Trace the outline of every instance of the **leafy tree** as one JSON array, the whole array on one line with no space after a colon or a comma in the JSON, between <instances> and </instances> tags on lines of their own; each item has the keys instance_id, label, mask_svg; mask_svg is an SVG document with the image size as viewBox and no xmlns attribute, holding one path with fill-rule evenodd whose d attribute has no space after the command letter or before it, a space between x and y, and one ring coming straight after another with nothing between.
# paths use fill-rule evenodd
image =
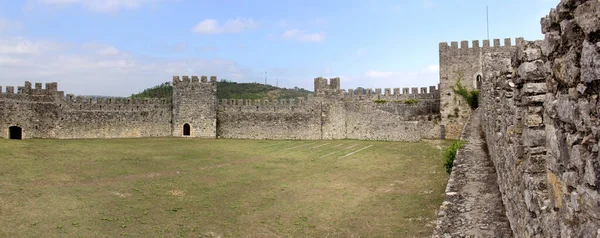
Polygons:
<instances>
[{"instance_id":1,"label":"leafy tree","mask_svg":"<svg viewBox=\"0 0 600 238\"><path fill-rule=\"evenodd\" d=\"M293 89L278 88L274 86L256 83L240 83L229 81L226 79L222 79L217 82L217 99L267 99L271 100L278 99L287 99L301 97L303 97L313 92L297 87ZM131 98L172 98L173 87L169 81L145 90L137 94L132 94Z\"/></svg>"}]
</instances>

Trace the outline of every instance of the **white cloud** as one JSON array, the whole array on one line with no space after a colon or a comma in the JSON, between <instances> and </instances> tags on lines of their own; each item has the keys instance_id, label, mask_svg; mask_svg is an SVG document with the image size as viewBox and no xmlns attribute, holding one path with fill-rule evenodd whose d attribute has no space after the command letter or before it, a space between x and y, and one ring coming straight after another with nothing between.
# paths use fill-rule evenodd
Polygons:
<instances>
[{"instance_id":1,"label":"white cloud","mask_svg":"<svg viewBox=\"0 0 600 238\"><path fill-rule=\"evenodd\" d=\"M38 0L28 6L31 7L38 5L48 6L61 8L62 7L71 7L75 6L82 7L91 11L101 13L109 13L116 12L123 9L128 10L138 9L144 5L153 4L160 2L165 0Z\"/></svg>"},{"instance_id":2,"label":"white cloud","mask_svg":"<svg viewBox=\"0 0 600 238\"><path fill-rule=\"evenodd\" d=\"M200 22L194 26L191 30L192 32L202 34L210 34L233 33L238 33L243 31L252 29L256 28L260 25L251 18L243 18L239 17L235 19L230 19L226 21L221 25L217 20L213 19L206 19Z\"/></svg>"},{"instance_id":3,"label":"white cloud","mask_svg":"<svg viewBox=\"0 0 600 238\"><path fill-rule=\"evenodd\" d=\"M0 32L7 30L14 29L19 29L22 27L22 23L18 21L14 21L6 19L0 18Z\"/></svg>"},{"instance_id":4,"label":"white cloud","mask_svg":"<svg viewBox=\"0 0 600 238\"><path fill-rule=\"evenodd\" d=\"M303 31L296 29L292 29L290 30L286 30L286 31L282 33L280 37L283 39L294 40L306 42L321 42L325 41L326 37L326 33L322 32L312 33L307 33Z\"/></svg>"},{"instance_id":5,"label":"white cloud","mask_svg":"<svg viewBox=\"0 0 600 238\"><path fill-rule=\"evenodd\" d=\"M384 71L370 70L364 73L363 77L348 77L344 85L349 85L349 88L354 88L360 86L366 88L391 88L414 87L418 87L437 86L439 79L439 69L438 65L430 65L419 70L409 71Z\"/></svg>"},{"instance_id":6,"label":"white cloud","mask_svg":"<svg viewBox=\"0 0 600 238\"><path fill-rule=\"evenodd\" d=\"M426 71L438 73L439 71L439 65L437 64L433 64L435 65L429 65L426 69L428 70Z\"/></svg>"},{"instance_id":7,"label":"white cloud","mask_svg":"<svg viewBox=\"0 0 600 238\"><path fill-rule=\"evenodd\" d=\"M94 53L98 55L104 56L117 55L121 54L123 53L116 48L116 47L109 45L100 44L94 43L85 43L80 46L81 49L90 52Z\"/></svg>"},{"instance_id":8,"label":"white cloud","mask_svg":"<svg viewBox=\"0 0 600 238\"><path fill-rule=\"evenodd\" d=\"M328 20L326 18L322 17L317 17L310 19L301 21L297 20L282 19L277 22L277 26L285 28L301 28L309 26L324 26L328 24Z\"/></svg>"},{"instance_id":9,"label":"white cloud","mask_svg":"<svg viewBox=\"0 0 600 238\"><path fill-rule=\"evenodd\" d=\"M20 37L4 38L0 37L0 54L11 55L30 55L41 54L47 52L51 52L59 50L67 46L65 44L56 42L44 41L33 41Z\"/></svg>"},{"instance_id":10,"label":"white cloud","mask_svg":"<svg viewBox=\"0 0 600 238\"><path fill-rule=\"evenodd\" d=\"M98 95L127 96L166 81L170 81L173 75L216 75L220 78L224 78L241 81L251 79L252 71L241 66L232 60L197 58L166 59L128 53L118 47L97 43L76 44L68 43L60 43L40 40L0 36L0 70L4 79L2 82L3 86L22 86L24 81L39 82L59 82L59 89L69 93L87 95Z\"/></svg>"}]
</instances>

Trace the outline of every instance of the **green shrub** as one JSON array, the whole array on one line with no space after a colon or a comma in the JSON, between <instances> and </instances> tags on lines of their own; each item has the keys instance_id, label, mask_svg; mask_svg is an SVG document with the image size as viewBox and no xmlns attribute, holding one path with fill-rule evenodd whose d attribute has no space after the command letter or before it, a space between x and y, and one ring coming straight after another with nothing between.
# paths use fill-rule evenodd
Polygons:
<instances>
[{"instance_id":1,"label":"green shrub","mask_svg":"<svg viewBox=\"0 0 600 238\"><path fill-rule=\"evenodd\" d=\"M444 166L447 173L450 174L452 171L454 161L456 157L457 150L464 147L464 142L462 141L457 141L450 145L444 152Z\"/></svg>"},{"instance_id":2,"label":"green shrub","mask_svg":"<svg viewBox=\"0 0 600 238\"><path fill-rule=\"evenodd\" d=\"M413 105L419 103L419 100L415 98L411 98L413 99L408 99L403 102L407 105Z\"/></svg>"},{"instance_id":3,"label":"green shrub","mask_svg":"<svg viewBox=\"0 0 600 238\"><path fill-rule=\"evenodd\" d=\"M379 104L383 104L389 102L386 100L374 100L375 103Z\"/></svg>"},{"instance_id":4,"label":"green shrub","mask_svg":"<svg viewBox=\"0 0 600 238\"><path fill-rule=\"evenodd\" d=\"M469 90L463 86L462 85L460 80L459 78L456 82L456 88L452 86L453 92L461 96L466 100L472 110L476 109L478 106L480 91L478 90Z\"/></svg>"}]
</instances>

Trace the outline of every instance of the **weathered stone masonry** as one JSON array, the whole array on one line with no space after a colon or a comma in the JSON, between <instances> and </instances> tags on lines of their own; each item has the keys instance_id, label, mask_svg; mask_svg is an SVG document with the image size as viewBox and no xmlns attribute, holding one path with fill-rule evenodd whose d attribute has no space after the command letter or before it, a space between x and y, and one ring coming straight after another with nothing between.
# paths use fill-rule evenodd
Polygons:
<instances>
[{"instance_id":1,"label":"weathered stone masonry","mask_svg":"<svg viewBox=\"0 0 600 238\"><path fill-rule=\"evenodd\" d=\"M546 39L537 41L518 41L516 46L506 51L481 52L482 80L481 120L488 151L497 173L497 181L512 233L516 237L600 237L600 156L599 152L600 106L598 100L600 93L600 0L563 0L540 22ZM444 230L446 234L460 234L460 228ZM480 198L471 197L467 200L475 200ZM445 89L441 86L442 96Z\"/></svg>"},{"instance_id":2,"label":"weathered stone masonry","mask_svg":"<svg viewBox=\"0 0 600 238\"><path fill-rule=\"evenodd\" d=\"M23 138L107 138L173 136L184 136L206 138L282 139L351 139L409 141L439 137L439 92L435 87L425 88L413 88L411 94L406 87L401 94L399 89L386 89L368 90L366 94L355 94L351 89L349 94L340 89L340 79L315 78L315 96L295 99L274 101L246 100L223 100L216 102L216 77L174 76L173 81L173 101L165 99L139 100L119 98L94 98L74 97L57 90L57 83L48 83L44 89L39 82L34 89L28 81L14 93L14 87L7 87L6 92L0 94L0 123L4 130L0 136L6 138L11 136L10 127L21 127ZM407 103L408 98L414 100Z\"/></svg>"},{"instance_id":3,"label":"weathered stone masonry","mask_svg":"<svg viewBox=\"0 0 600 238\"><path fill-rule=\"evenodd\" d=\"M41 83L36 83L33 89L31 83L26 82L24 86L19 86L16 94L13 87L6 87L6 91L0 97L0 122L3 126L1 136L5 138L9 136L8 127L13 126L21 127L23 138L100 138L170 136L171 103L165 100L147 100L143 101L119 98L92 99L70 95L64 96L63 91L57 91L57 83L47 83L44 89Z\"/></svg>"},{"instance_id":4,"label":"weathered stone masonry","mask_svg":"<svg viewBox=\"0 0 600 238\"><path fill-rule=\"evenodd\" d=\"M596 0L581 1L564 0L541 21L546 40L522 43L509 55L486 54L484 63L486 74L483 89L483 108L490 113L483 115L485 133L491 157L497 170L500 189L513 232L516 236L537 237L596 237L600 230L600 188L599 131L600 127L598 97L600 90L600 2Z\"/></svg>"},{"instance_id":5,"label":"weathered stone masonry","mask_svg":"<svg viewBox=\"0 0 600 238\"><path fill-rule=\"evenodd\" d=\"M222 138L283 139L353 139L403 141L415 141L424 138L439 138L439 94L435 87L430 87L430 92L414 90L412 94L408 93L401 94L399 89L394 90L396 94L390 94L391 90L387 89L385 94L381 94L382 90L377 88L374 93L369 88L365 94L347 93L340 89L340 83L339 78L333 78L329 80L318 77L315 81L315 96L313 97L277 101L273 102L256 100L222 100L219 104L217 111L217 135ZM417 99L415 104L407 105L405 99Z\"/></svg>"},{"instance_id":6,"label":"weathered stone masonry","mask_svg":"<svg viewBox=\"0 0 600 238\"><path fill-rule=\"evenodd\" d=\"M510 38L505 38L503 46L500 39L493 39L493 45L490 45L490 40L483 40L483 46L481 47L478 40L474 40L469 47L469 41L460 41L460 49L458 42L445 43L440 43L439 50L439 64L440 84L441 112L442 123L445 127L446 138L454 139L458 139L469 115L471 110L466 102L459 96L455 94L452 88L456 86L456 81L460 80L462 85L469 89L480 89L481 80L483 79L483 56L488 53L499 54L506 53L514 51L515 46ZM516 38L515 42L518 46L524 39L522 38Z\"/></svg>"}]
</instances>

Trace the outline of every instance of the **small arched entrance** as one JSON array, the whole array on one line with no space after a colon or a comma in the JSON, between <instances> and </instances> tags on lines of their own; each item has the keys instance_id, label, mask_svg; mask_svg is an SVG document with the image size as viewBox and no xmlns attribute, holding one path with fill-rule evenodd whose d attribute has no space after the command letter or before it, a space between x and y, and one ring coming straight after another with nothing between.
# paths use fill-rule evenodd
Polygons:
<instances>
[{"instance_id":1,"label":"small arched entrance","mask_svg":"<svg viewBox=\"0 0 600 238\"><path fill-rule=\"evenodd\" d=\"M186 123L186 124L183 125L183 136L190 136L190 125Z\"/></svg>"},{"instance_id":2,"label":"small arched entrance","mask_svg":"<svg viewBox=\"0 0 600 238\"><path fill-rule=\"evenodd\" d=\"M476 78L476 89L481 89L482 80L482 76L481 75L477 75Z\"/></svg>"},{"instance_id":3,"label":"small arched entrance","mask_svg":"<svg viewBox=\"0 0 600 238\"><path fill-rule=\"evenodd\" d=\"M13 126L9 127L9 139L14 139L21 140L22 138L22 128L17 126Z\"/></svg>"}]
</instances>

